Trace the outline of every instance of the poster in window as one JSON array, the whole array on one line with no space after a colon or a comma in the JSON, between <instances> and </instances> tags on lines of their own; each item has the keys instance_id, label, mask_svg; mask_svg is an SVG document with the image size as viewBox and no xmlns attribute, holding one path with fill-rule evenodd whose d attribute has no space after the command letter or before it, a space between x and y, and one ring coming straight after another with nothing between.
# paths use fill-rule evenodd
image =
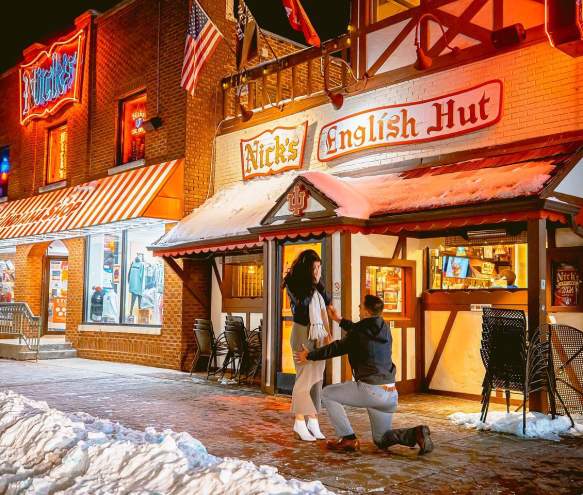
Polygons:
<instances>
[{"instance_id":1,"label":"poster in window","mask_svg":"<svg viewBox=\"0 0 583 495\"><path fill-rule=\"evenodd\" d=\"M553 306L570 307L580 305L581 290L580 292L581 274L578 268L569 263L560 261L554 261L552 267L552 279L553 283L552 292Z\"/></svg>"}]
</instances>

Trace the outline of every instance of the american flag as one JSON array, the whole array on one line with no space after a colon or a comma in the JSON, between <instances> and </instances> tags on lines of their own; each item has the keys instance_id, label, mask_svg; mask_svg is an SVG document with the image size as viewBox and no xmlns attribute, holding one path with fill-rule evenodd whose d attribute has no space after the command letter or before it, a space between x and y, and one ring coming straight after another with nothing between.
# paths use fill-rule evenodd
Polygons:
<instances>
[{"instance_id":1,"label":"american flag","mask_svg":"<svg viewBox=\"0 0 583 495\"><path fill-rule=\"evenodd\" d=\"M205 13L196 0L192 0L192 4L187 32L184 58L182 70L181 86L193 95L196 87L200 72L206 60L211 57L218 45L222 37L221 33L218 29Z\"/></svg>"}]
</instances>

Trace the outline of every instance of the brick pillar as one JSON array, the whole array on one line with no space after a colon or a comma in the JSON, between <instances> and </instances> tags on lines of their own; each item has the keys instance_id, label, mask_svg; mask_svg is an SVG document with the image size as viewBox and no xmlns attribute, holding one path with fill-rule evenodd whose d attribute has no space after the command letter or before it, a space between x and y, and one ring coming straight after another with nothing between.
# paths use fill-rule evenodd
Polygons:
<instances>
[{"instance_id":1,"label":"brick pillar","mask_svg":"<svg viewBox=\"0 0 583 495\"><path fill-rule=\"evenodd\" d=\"M85 276L84 272L85 266L85 238L74 238L63 241L69 251L68 258L68 271L67 304L66 337L68 341L74 342L78 334L78 325L83 322L83 305Z\"/></svg>"},{"instance_id":2,"label":"brick pillar","mask_svg":"<svg viewBox=\"0 0 583 495\"><path fill-rule=\"evenodd\" d=\"M166 264L165 269L165 284L163 317L162 340L164 359L171 367L185 371L190 370L194 352L193 326L195 318L210 318L210 307L204 307L200 305L183 285L182 280ZM192 286L210 301L211 274L209 262L204 261L180 260L179 264L183 266Z\"/></svg>"},{"instance_id":3,"label":"brick pillar","mask_svg":"<svg viewBox=\"0 0 583 495\"><path fill-rule=\"evenodd\" d=\"M28 303L34 315L40 316L42 307L42 290L44 258L47 248L50 242L22 245L16 246L15 265L15 276L14 301Z\"/></svg>"}]
</instances>

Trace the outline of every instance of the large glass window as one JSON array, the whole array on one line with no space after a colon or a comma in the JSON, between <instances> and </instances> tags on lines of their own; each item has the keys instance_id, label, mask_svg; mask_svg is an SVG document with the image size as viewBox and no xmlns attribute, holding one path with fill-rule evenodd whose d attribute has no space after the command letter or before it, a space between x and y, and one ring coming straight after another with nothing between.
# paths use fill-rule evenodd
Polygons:
<instances>
[{"instance_id":1,"label":"large glass window","mask_svg":"<svg viewBox=\"0 0 583 495\"><path fill-rule=\"evenodd\" d=\"M153 256L146 246L150 245L164 234L164 229L161 225L141 230L127 231L125 254L127 270L126 271L124 323L160 325L161 321L164 274L163 259Z\"/></svg>"},{"instance_id":2,"label":"large glass window","mask_svg":"<svg viewBox=\"0 0 583 495\"><path fill-rule=\"evenodd\" d=\"M67 125L64 124L57 127L50 129L48 135L48 143L47 164L46 183L49 184L61 181L66 179L67 165L67 152L68 136Z\"/></svg>"},{"instance_id":3,"label":"large glass window","mask_svg":"<svg viewBox=\"0 0 583 495\"><path fill-rule=\"evenodd\" d=\"M145 158L145 132L143 125L146 118L146 94L142 93L125 100L120 103L120 107L119 116L120 120L119 125L119 162L123 164Z\"/></svg>"},{"instance_id":4,"label":"large glass window","mask_svg":"<svg viewBox=\"0 0 583 495\"><path fill-rule=\"evenodd\" d=\"M87 265L88 271L87 312L86 319L91 322L114 323L119 323L119 304L122 234L102 234L89 237L88 246L88 261Z\"/></svg>"},{"instance_id":5,"label":"large glass window","mask_svg":"<svg viewBox=\"0 0 583 495\"><path fill-rule=\"evenodd\" d=\"M430 289L456 289L527 288L527 245L523 243L511 244L502 244L467 246L448 246L430 250Z\"/></svg>"},{"instance_id":6,"label":"large glass window","mask_svg":"<svg viewBox=\"0 0 583 495\"><path fill-rule=\"evenodd\" d=\"M134 229L115 234L102 234L89 237L87 255L88 289L86 295L86 318L87 322L121 324L160 325L162 321L162 301L164 286L164 269L162 260L153 256L147 247L164 234L164 226L161 224L142 229Z\"/></svg>"}]
</instances>

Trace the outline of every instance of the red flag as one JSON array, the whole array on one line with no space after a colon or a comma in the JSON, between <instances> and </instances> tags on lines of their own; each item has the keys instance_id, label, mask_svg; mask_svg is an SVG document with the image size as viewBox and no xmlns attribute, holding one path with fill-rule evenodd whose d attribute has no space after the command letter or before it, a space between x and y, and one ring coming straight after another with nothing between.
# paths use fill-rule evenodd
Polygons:
<instances>
[{"instance_id":1,"label":"red flag","mask_svg":"<svg viewBox=\"0 0 583 495\"><path fill-rule=\"evenodd\" d=\"M309 44L313 46L320 46L320 39L304 9L299 0L282 0L285 11L292 28L297 31L302 31L307 42Z\"/></svg>"}]
</instances>

